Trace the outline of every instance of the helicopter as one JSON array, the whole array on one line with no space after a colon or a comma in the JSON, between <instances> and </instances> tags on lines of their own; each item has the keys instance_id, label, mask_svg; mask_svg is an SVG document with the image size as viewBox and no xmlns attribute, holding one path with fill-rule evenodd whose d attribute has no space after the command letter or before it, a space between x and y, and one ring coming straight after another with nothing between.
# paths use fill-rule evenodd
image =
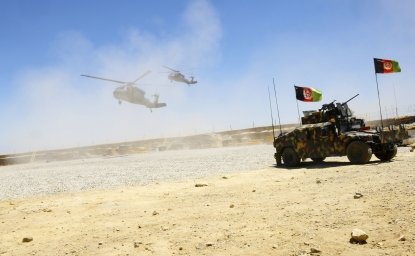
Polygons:
<instances>
[{"instance_id":1,"label":"helicopter","mask_svg":"<svg viewBox=\"0 0 415 256\"><path fill-rule=\"evenodd\" d=\"M168 80L169 78L171 82L173 81L186 83L187 84L190 86L192 84L196 84L197 82L192 75L190 78L191 78L190 80L185 77L180 71L172 69L172 68L166 66L162 66L165 68L170 70L171 71L168 76Z\"/></svg>"},{"instance_id":2,"label":"helicopter","mask_svg":"<svg viewBox=\"0 0 415 256\"><path fill-rule=\"evenodd\" d=\"M135 86L137 81L148 75L151 71L149 70L135 80L131 82L126 82L110 79L83 74L82 76L90 78L97 79L117 83L123 85L118 87L113 91L113 96L118 100L119 105L123 101L130 102L130 103L143 105L150 109L151 112L153 108L158 108L165 107L166 103L158 103L159 95L157 94L153 95L154 99L155 100L151 101L145 97L145 92L141 89Z\"/></svg>"}]
</instances>

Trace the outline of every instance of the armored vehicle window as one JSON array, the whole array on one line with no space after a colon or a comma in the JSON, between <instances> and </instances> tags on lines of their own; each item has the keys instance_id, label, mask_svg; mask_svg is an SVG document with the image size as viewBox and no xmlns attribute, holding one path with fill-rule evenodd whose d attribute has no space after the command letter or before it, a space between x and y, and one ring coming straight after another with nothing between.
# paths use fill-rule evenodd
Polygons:
<instances>
[{"instance_id":1,"label":"armored vehicle window","mask_svg":"<svg viewBox=\"0 0 415 256\"><path fill-rule=\"evenodd\" d=\"M298 131L297 135L296 133L296 138L299 140L306 140L309 136L309 132L307 128L306 130L300 131Z\"/></svg>"},{"instance_id":2,"label":"armored vehicle window","mask_svg":"<svg viewBox=\"0 0 415 256\"><path fill-rule=\"evenodd\" d=\"M329 135L329 127L323 127L321 130L321 136L325 136L325 137Z\"/></svg>"}]
</instances>

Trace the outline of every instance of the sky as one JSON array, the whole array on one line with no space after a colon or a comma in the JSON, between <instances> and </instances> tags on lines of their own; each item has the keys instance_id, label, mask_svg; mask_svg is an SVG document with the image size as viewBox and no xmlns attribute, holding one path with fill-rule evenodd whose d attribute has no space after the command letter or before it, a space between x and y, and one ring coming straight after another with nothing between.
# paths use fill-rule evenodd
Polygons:
<instances>
[{"instance_id":1,"label":"sky","mask_svg":"<svg viewBox=\"0 0 415 256\"><path fill-rule=\"evenodd\" d=\"M316 109L331 101L343 102L359 93L360 95L348 104L357 115L370 120L380 118L376 78L383 118L399 115L414 115L415 69L415 2L411 0L390 1L386 0L299 0L285 1L275 0L247 1L227 0L122 0L43 0L37 1L1 0L0 8L0 154L34 151L156 138L181 136L272 125L268 91L270 87L274 121L278 123L273 85L274 78L280 119L282 124L298 122L298 111ZM160 95L159 101L168 104L165 108L149 110L143 106L125 102L118 104L112 93L117 84L79 76L86 74L124 81L132 81L148 70L153 71L138 82L150 100L155 93ZM293 85L313 87L323 91L323 101L315 103L296 102ZM399 61L402 73L374 75L373 57ZM179 70L188 77L194 76L198 83L194 86L169 81L165 65Z\"/></svg>"}]
</instances>

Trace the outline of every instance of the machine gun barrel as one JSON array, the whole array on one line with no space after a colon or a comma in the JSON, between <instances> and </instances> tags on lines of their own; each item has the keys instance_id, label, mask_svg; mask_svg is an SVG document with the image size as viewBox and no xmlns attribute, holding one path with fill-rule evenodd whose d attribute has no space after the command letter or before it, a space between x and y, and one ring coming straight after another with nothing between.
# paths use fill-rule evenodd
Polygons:
<instances>
[{"instance_id":1,"label":"machine gun barrel","mask_svg":"<svg viewBox=\"0 0 415 256\"><path fill-rule=\"evenodd\" d=\"M348 102L352 100L356 97L360 95L358 94L357 94L345 102L341 104L344 105L348 103Z\"/></svg>"}]
</instances>

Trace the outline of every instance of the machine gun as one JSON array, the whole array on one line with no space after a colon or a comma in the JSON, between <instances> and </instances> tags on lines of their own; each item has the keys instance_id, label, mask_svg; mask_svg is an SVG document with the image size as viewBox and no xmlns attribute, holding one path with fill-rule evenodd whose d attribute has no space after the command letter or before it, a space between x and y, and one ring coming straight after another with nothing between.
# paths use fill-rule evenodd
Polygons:
<instances>
[{"instance_id":1,"label":"machine gun","mask_svg":"<svg viewBox=\"0 0 415 256\"><path fill-rule=\"evenodd\" d=\"M353 116L352 112L347 104L349 102L360 94L356 94L356 95L344 102L335 104L336 100L334 100L327 104L323 104L321 108L317 111L309 111L307 116L302 117L302 124L312 124L326 122L335 122L337 127L339 131L343 132L353 130L358 130L364 127L364 123L363 119L357 119Z\"/></svg>"}]
</instances>

